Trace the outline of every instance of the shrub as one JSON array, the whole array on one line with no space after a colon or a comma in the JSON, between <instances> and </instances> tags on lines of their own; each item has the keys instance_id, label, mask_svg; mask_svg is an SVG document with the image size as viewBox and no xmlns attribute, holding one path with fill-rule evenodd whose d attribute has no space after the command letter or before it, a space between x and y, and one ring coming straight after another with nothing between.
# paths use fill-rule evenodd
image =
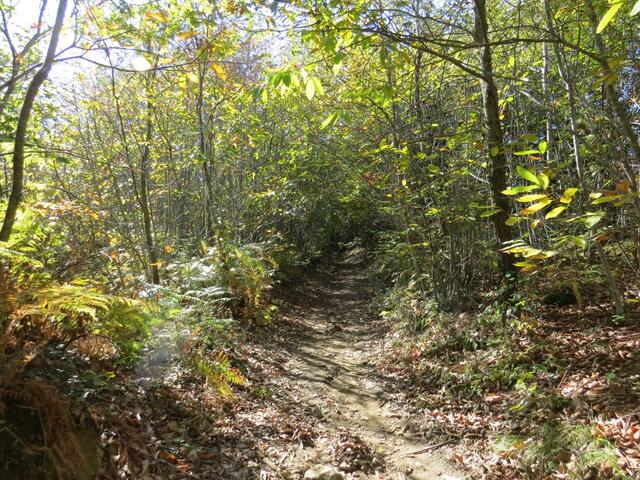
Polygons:
<instances>
[{"instance_id":1,"label":"shrub","mask_svg":"<svg viewBox=\"0 0 640 480\"><path fill-rule=\"evenodd\" d=\"M275 264L268 254L264 245L253 244L240 246L230 242L220 242L215 247L201 246L201 255L196 258L183 259L168 267L171 279L178 287L182 305L194 310L197 315L227 317L261 323L270 323L275 308L269 303Z\"/></svg>"}]
</instances>

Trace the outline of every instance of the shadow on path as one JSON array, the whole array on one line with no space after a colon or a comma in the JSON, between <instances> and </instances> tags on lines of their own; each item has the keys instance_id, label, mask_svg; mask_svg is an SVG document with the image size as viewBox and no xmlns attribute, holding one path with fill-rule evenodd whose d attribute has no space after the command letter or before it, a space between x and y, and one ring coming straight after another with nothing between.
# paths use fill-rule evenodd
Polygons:
<instances>
[{"instance_id":1,"label":"shadow on path","mask_svg":"<svg viewBox=\"0 0 640 480\"><path fill-rule=\"evenodd\" d=\"M387 393L376 376L374 352L375 342L385 334L385 327L368 309L373 295L371 275L363 256L351 254L334 264L314 272L306 281L287 292L288 300L283 316L292 327L284 347L291 357L284 370L284 380L292 398L318 413L317 429L321 432L320 439L313 448L300 449L284 464L311 465L331 463L330 453L332 440L337 432L346 430L360 437L385 459L387 465L385 478L412 479L463 478L438 452L416 453L429 445L428 439L414 438L406 432L403 423L410 414ZM352 478L380 478L359 473Z\"/></svg>"}]
</instances>

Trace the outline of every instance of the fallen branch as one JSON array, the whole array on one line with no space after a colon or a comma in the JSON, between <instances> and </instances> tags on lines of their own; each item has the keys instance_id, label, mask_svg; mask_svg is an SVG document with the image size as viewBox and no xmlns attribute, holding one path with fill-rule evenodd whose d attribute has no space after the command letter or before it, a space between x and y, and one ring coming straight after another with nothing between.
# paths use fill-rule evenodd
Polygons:
<instances>
[{"instance_id":1,"label":"fallen branch","mask_svg":"<svg viewBox=\"0 0 640 480\"><path fill-rule=\"evenodd\" d=\"M430 452L430 451L438 449L449 444L455 443L457 439L450 439L440 443L428 446L422 449L409 453L404 456L412 456L424 453Z\"/></svg>"}]
</instances>

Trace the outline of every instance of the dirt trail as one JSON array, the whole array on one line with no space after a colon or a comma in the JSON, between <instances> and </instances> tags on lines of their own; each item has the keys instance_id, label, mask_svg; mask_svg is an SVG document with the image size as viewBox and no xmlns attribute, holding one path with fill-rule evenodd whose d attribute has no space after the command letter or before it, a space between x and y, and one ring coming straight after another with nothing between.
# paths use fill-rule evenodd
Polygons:
<instances>
[{"instance_id":1,"label":"dirt trail","mask_svg":"<svg viewBox=\"0 0 640 480\"><path fill-rule=\"evenodd\" d=\"M352 478L412 479L416 480L441 478L460 479L465 477L447 463L436 447L427 439L413 437L411 433L411 418L402 405L395 402L375 377L375 343L383 334L383 327L369 311L371 279L361 261L353 257L335 264L332 268L318 275L300 288L285 315L299 327L300 331L292 335L288 343L290 357L283 382L290 391L291 398L305 405L305 409L317 418L316 428L321 436L312 448L300 448L279 462L283 469L299 474L308 467L330 464L342 431L359 436L387 464L383 476L373 473L355 472Z\"/></svg>"}]
</instances>

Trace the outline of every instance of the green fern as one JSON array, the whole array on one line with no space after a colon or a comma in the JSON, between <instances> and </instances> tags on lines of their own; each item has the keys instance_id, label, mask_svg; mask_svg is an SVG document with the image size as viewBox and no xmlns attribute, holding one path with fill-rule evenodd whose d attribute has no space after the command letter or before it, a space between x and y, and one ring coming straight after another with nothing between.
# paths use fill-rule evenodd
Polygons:
<instances>
[{"instance_id":1,"label":"green fern","mask_svg":"<svg viewBox=\"0 0 640 480\"><path fill-rule=\"evenodd\" d=\"M271 287L272 279L272 273L267 266L263 252L256 245L248 245L240 247L232 244L225 244L220 250L218 262L221 279L224 285L229 289L233 296L239 299L240 303L235 313L245 319L261 319L266 318L263 314L263 310L268 307L268 293Z\"/></svg>"},{"instance_id":2,"label":"green fern","mask_svg":"<svg viewBox=\"0 0 640 480\"><path fill-rule=\"evenodd\" d=\"M207 355L199 351L191 353L189 360L194 370L204 377L207 386L216 390L222 397L230 397L233 393L230 384L241 385L245 385L247 381L238 369L232 366L228 357L223 351L219 351L211 355Z\"/></svg>"},{"instance_id":3,"label":"green fern","mask_svg":"<svg viewBox=\"0 0 640 480\"><path fill-rule=\"evenodd\" d=\"M118 363L134 362L139 346L138 340L148 335L152 309L149 303L106 294L93 287L90 282L81 280L63 284L56 283L43 270L43 265L26 254L0 246L0 288L2 295L1 312L5 322L0 340L0 350L9 343L9 336L20 336L19 332L28 329L30 335L36 337L40 352L50 342L70 343L80 338L98 335L110 342L116 350ZM24 354L26 359L33 357L34 353ZM26 365L28 361L17 361L13 363Z\"/></svg>"}]
</instances>

